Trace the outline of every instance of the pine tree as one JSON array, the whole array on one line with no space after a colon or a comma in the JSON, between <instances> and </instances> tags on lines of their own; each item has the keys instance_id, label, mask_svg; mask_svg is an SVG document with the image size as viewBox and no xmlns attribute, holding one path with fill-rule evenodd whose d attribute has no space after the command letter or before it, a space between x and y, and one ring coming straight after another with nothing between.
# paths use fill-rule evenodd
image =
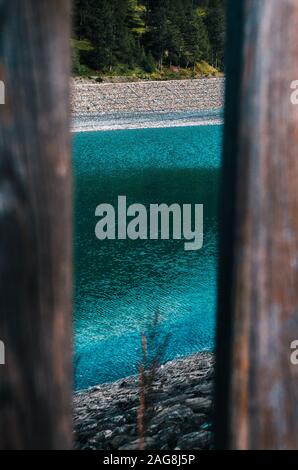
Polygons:
<instances>
[{"instance_id":1,"label":"pine tree","mask_svg":"<svg viewBox=\"0 0 298 470\"><path fill-rule=\"evenodd\" d=\"M74 0L74 30L76 40L87 41L90 46L84 50L74 49L74 56L76 69L80 68L80 64L99 71L112 71L114 67L132 68L137 65L146 70L155 70L157 64L160 70L165 65L169 66L173 65L187 67L194 67L196 63L202 60L210 61L214 66L223 67L224 35L224 0Z\"/></svg>"},{"instance_id":2,"label":"pine tree","mask_svg":"<svg viewBox=\"0 0 298 470\"><path fill-rule=\"evenodd\" d=\"M211 53L210 60L211 64L217 68L223 69L224 57L224 48L225 26L225 5L224 0L210 0L209 2L206 19L206 24L211 45Z\"/></svg>"},{"instance_id":3,"label":"pine tree","mask_svg":"<svg viewBox=\"0 0 298 470\"><path fill-rule=\"evenodd\" d=\"M210 47L207 29L205 25L199 12L193 8L190 3L186 12L183 27L183 32L185 45L184 58L186 68L190 65L193 67L197 64L196 63L202 60L208 60L208 58Z\"/></svg>"},{"instance_id":4,"label":"pine tree","mask_svg":"<svg viewBox=\"0 0 298 470\"><path fill-rule=\"evenodd\" d=\"M167 55L168 41L168 28L169 24L168 19L168 15L170 4L170 0L147 0L147 30L146 45L151 51L153 55L156 59L158 63L159 68L162 69L164 59Z\"/></svg>"}]
</instances>

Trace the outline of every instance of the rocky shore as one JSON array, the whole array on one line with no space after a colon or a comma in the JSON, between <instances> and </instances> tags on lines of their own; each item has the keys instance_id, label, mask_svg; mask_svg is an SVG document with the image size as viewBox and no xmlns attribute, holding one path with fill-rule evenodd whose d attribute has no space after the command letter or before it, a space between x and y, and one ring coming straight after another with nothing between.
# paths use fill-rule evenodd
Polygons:
<instances>
[{"instance_id":1,"label":"rocky shore","mask_svg":"<svg viewBox=\"0 0 298 470\"><path fill-rule=\"evenodd\" d=\"M202 79L171 81L154 81L130 83L106 83L82 82L74 80L72 86L72 113L77 114L94 113L103 115L113 113L159 112L201 110L221 108L223 103L223 92L224 78L208 78Z\"/></svg>"},{"instance_id":2,"label":"rocky shore","mask_svg":"<svg viewBox=\"0 0 298 470\"><path fill-rule=\"evenodd\" d=\"M108 130L159 127L171 127L187 125L218 124L222 123L222 117L224 78L208 78L200 79L159 82L155 81L128 83L98 83L90 81L84 81L72 80L72 131L79 132L97 130Z\"/></svg>"},{"instance_id":3,"label":"rocky shore","mask_svg":"<svg viewBox=\"0 0 298 470\"><path fill-rule=\"evenodd\" d=\"M203 352L181 359L169 362L158 369L153 385L156 397L145 430L145 449L150 450L181 450L210 449L212 441L211 423L214 364L212 353ZM75 448L83 450L133 450L138 449L137 416L140 400L139 381L138 377L129 377L113 383L103 384L75 394L74 403Z\"/></svg>"}]
</instances>

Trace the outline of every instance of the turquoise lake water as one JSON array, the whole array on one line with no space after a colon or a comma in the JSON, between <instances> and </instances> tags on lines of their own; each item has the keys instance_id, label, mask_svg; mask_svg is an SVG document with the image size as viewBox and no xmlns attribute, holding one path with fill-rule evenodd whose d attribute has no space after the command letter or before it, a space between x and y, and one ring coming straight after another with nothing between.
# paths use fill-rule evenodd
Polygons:
<instances>
[{"instance_id":1,"label":"turquoise lake water","mask_svg":"<svg viewBox=\"0 0 298 470\"><path fill-rule=\"evenodd\" d=\"M217 214L222 126L206 126L77 133L74 137L73 154L75 197L75 229L74 252L75 274L75 388L80 389L93 385L114 380L137 372L140 358L140 332L148 326L158 310L160 318L160 336L169 332L169 341L164 361L203 350L213 350L214 341L216 294L217 239ZM200 251L184 251L184 240L111 240L99 241L95 235L95 226L98 219L94 215L97 204L110 203L116 207L118 195L126 195L128 204L137 202L148 206L153 203L204 204L204 245Z\"/></svg>"}]
</instances>

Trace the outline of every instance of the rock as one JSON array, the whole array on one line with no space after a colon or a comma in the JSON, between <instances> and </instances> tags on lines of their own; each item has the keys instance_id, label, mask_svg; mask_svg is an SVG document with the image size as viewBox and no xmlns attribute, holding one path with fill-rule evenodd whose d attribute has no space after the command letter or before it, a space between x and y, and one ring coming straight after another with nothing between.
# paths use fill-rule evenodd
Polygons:
<instances>
[{"instance_id":1,"label":"rock","mask_svg":"<svg viewBox=\"0 0 298 470\"><path fill-rule=\"evenodd\" d=\"M153 112L160 113L173 111L177 112L182 111L222 109L224 93L224 78L209 78L184 81L151 81L140 83L98 83L94 81L83 81L73 80L71 90L71 107L74 120L73 127L76 130L89 126L93 117L100 129L100 116L104 117L105 121L109 116L113 116L117 113L132 113ZM209 357L202 364L203 368L209 367Z\"/></svg>"},{"instance_id":2,"label":"rock","mask_svg":"<svg viewBox=\"0 0 298 470\"><path fill-rule=\"evenodd\" d=\"M181 430L179 426L175 425L173 427L173 425L168 427L168 426L161 430L156 434L156 442L158 442L161 447L165 446L170 449L174 448L177 442L177 441L181 434Z\"/></svg>"},{"instance_id":3,"label":"rock","mask_svg":"<svg viewBox=\"0 0 298 470\"><path fill-rule=\"evenodd\" d=\"M196 398L187 399L185 403L186 405L187 406L191 408L194 412L208 413L211 411L212 403L210 399L203 397L194 397Z\"/></svg>"},{"instance_id":4,"label":"rock","mask_svg":"<svg viewBox=\"0 0 298 470\"><path fill-rule=\"evenodd\" d=\"M200 393L204 395L211 395L213 392L214 384L211 382L207 382L209 383L205 383L200 386Z\"/></svg>"},{"instance_id":5,"label":"rock","mask_svg":"<svg viewBox=\"0 0 298 470\"><path fill-rule=\"evenodd\" d=\"M178 395L174 397L163 400L159 406L159 408L161 408L168 407L172 405L179 404L183 405L189 397L189 395L185 394L181 394L183 395Z\"/></svg>"},{"instance_id":6,"label":"rock","mask_svg":"<svg viewBox=\"0 0 298 470\"><path fill-rule=\"evenodd\" d=\"M157 448L156 444L154 439L150 437L146 437L148 438L145 438L145 450L156 450ZM127 444L127 445L120 447L119 450L138 450L139 448L139 442L140 441L136 440L132 442Z\"/></svg>"},{"instance_id":7,"label":"rock","mask_svg":"<svg viewBox=\"0 0 298 470\"><path fill-rule=\"evenodd\" d=\"M204 381L206 382L200 384L193 387L193 394L195 394L197 396L211 396L213 392L214 385L212 381L208 382Z\"/></svg>"},{"instance_id":8,"label":"rock","mask_svg":"<svg viewBox=\"0 0 298 470\"><path fill-rule=\"evenodd\" d=\"M127 421L125 416L123 415L116 415L118 416L113 416L112 420L113 424L113 428L116 427L120 426L125 425Z\"/></svg>"},{"instance_id":9,"label":"rock","mask_svg":"<svg viewBox=\"0 0 298 470\"><path fill-rule=\"evenodd\" d=\"M199 428L203 426L202 425L206 424L209 426L210 424L208 416L202 413L196 413L194 414L193 423L193 427Z\"/></svg>"},{"instance_id":10,"label":"rock","mask_svg":"<svg viewBox=\"0 0 298 470\"><path fill-rule=\"evenodd\" d=\"M102 431L103 438L106 440L110 438L113 434L113 431L108 429L109 430L106 430Z\"/></svg>"},{"instance_id":11,"label":"rock","mask_svg":"<svg viewBox=\"0 0 298 470\"><path fill-rule=\"evenodd\" d=\"M153 406L147 416L148 420L145 429L146 450L163 450L203 448L210 448L210 435L213 384L212 380L213 368L213 356L207 353L193 355L183 359L168 362L158 369L155 379L154 386L155 391ZM75 394L74 399L74 429L75 449L88 450L131 450L138 449L137 430L137 417L139 402L139 383L137 376L123 379L114 383L103 384ZM205 367L200 366L202 360Z\"/></svg>"},{"instance_id":12,"label":"rock","mask_svg":"<svg viewBox=\"0 0 298 470\"><path fill-rule=\"evenodd\" d=\"M129 380L127 379L122 379L119 383L119 387L124 388L129 387Z\"/></svg>"},{"instance_id":13,"label":"rock","mask_svg":"<svg viewBox=\"0 0 298 470\"><path fill-rule=\"evenodd\" d=\"M136 433L136 424L126 424L120 427L116 428L113 434L113 435L120 434L128 435L132 435Z\"/></svg>"},{"instance_id":14,"label":"rock","mask_svg":"<svg viewBox=\"0 0 298 470\"><path fill-rule=\"evenodd\" d=\"M128 440L128 436L124 434L123 435L119 435L114 437L111 442L111 447L116 450L120 448L121 446L126 444Z\"/></svg>"},{"instance_id":15,"label":"rock","mask_svg":"<svg viewBox=\"0 0 298 470\"><path fill-rule=\"evenodd\" d=\"M167 426L173 424L183 423L189 421L193 418L193 411L187 407L183 405L176 404L175 406L165 408L158 414L152 418L150 425L153 428L158 429L162 426Z\"/></svg>"},{"instance_id":16,"label":"rock","mask_svg":"<svg viewBox=\"0 0 298 470\"><path fill-rule=\"evenodd\" d=\"M176 450L204 450L209 448L211 439L211 436L209 431L201 430L203 431L193 432L185 435L179 439L177 445Z\"/></svg>"}]
</instances>

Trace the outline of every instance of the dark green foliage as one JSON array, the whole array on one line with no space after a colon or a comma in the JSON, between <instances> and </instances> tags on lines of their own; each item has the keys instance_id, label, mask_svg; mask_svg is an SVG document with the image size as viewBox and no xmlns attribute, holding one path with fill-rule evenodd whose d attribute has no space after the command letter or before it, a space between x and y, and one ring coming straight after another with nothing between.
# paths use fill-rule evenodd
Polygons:
<instances>
[{"instance_id":1,"label":"dark green foliage","mask_svg":"<svg viewBox=\"0 0 298 470\"><path fill-rule=\"evenodd\" d=\"M74 0L74 30L76 41L73 41L74 73L90 69L101 72L112 72L116 70L129 70L138 67L148 73L154 72L157 67L160 71L165 66L186 67L195 67L196 63L203 60L221 69L223 65L224 19L224 0ZM82 41L86 41L91 46L86 49L79 48Z\"/></svg>"},{"instance_id":2,"label":"dark green foliage","mask_svg":"<svg viewBox=\"0 0 298 470\"><path fill-rule=\"evenodd\" d=\"M206 17L206 24L211 45L211 54L210 63L216 67L221 68L223 67L224 55L224 41L225 17L224 0L210 0L207 11L208 13Z\"/></svg>"}]
</instances>

